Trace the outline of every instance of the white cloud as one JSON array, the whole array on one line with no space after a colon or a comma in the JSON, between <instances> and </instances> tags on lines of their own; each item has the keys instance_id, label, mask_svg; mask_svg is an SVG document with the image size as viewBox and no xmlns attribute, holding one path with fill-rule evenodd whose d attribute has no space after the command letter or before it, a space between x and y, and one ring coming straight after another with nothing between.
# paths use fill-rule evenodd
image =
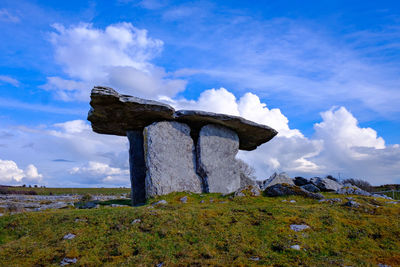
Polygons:
<instances>
[{"instance_id":1,"label":"white cloud","mask_svg":"<svg viewBox=\"0 0 400 267\"><path fill-rule=\"evenodd\" d=\"M119 168L111 167L107 164L99 162L90 161L86 165L79 167L75 167L70 170L70 173L74 175L78 174L85 179L89 180L93 180L98 183L112 183L116 184L121 183L124 185L128 185L130 180L129 179L129 170Z\"/></svg>"},{"instance_id":2,"label":"white cloud","mask_svg":"<svg viewBox=\"0 0 400 267\"><path fill-rule=\"evenodd\" d=\"M0 75L0 82L3 82L8 83L16 87L19 87L20 83L19 81L9 76L4 75Z\"/></svg>"},{"instance_id":3,"label":"white cloud","mask_svg":"<svg viewBox=\"0 0 400 267\"><path fill-rule=\"evenodd\" d=\"M20 21L20 18L17 16L10 13L7 9L3 8L4 9L0 9L0 21L11 22L16 23Z\"/></svg>"},{"instance_id":4,"label":"white cloud","mask_svg":"<svg viewBox=\"0 0 400 267\"><path fill-rule=\"evenodd\" d=\"M14 161L10 160L0 160L0 183L6 185L10 185L21 184L25 182L39 183L44 175L39 174L37 169L33 164L29 164L25 170L20 169Z\"/></svg>"},{"instance_id":5,"label":"white cloud","mask_svg":"<svg viewBox=\"0 0 400 267\"><path fill-rule=\"evenodd\" d=\"M48 82L41 87L46 90L54 91L61 100L76 100L87 101L91 88L95 85L106 85L118 88L120 92L137 96L152 98L156 98L163 95L172 96L185 89L186 81L172 78L164 69L153 65L150 61L161 53L164 44L161 40L148 37L147 30L139 29L128 23L122 23L109 25L104 30L95 28L90 24L81 24L67 28L58 24L53 25L55 31L51 33L51 41L55 50L55 58L69 78L53 77L48 77Z\"/></svg>"}]
</instances>

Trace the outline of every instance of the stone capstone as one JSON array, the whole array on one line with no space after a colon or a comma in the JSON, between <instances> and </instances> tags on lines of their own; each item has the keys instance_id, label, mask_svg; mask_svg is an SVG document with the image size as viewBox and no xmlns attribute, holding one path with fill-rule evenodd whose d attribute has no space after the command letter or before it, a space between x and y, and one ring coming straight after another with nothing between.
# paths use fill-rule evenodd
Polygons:
<instances>
[{"instance_id":1,"label":"stone capstone","mask_svg":"<svg viewBox=\"0 0 400 267\"><path fill-rule=\"evenodd\" d=\"M204 183L203 186L205 192L226 194L236 191L240 186L240 173L237 162L235 158L239 148L239 140L238 136L234 131L222 126L210 124L201 128L198 139L197 146L197 171L202 178Z\"/></svg>"},{"instance_id":2,"label":"stone capstone","mask_svg":"<svg viewBox=\"0 0 400 267\"><path fill-rule=\"evenodd\" d=\"M196 160L195 147L192 139L190 135L190 129L188 125L182 123L171 121L164 121L154 123L146 127L143 132L144 140L144 149L145 161L147 170L146 174L145 185L146 196L149 197L168 194L172 192L176 192L187 191L197 193L202 193L202 184L201 179L196 173Z\"/></svg>"},{"instance_id":3,"label":"stone capstone","mask_svg":"<svg viewBox=\"0 0 400 267\"><path fill-rule=\"evenodd\" d=\"M174 109L169 105L156 101L148 100L126 95L121 95L113 89L108 87L103 87L97 86L92 89L90 102L91 108L88 114L88 119L91 123L93 131L97 133L117 135L122 136L126 136L128 131L143 130L143 128L157 121L169 120L173 120Z\"/></svg>"},{"instance_id":4,"label":"stone capstone","mask_svg":"<svg viewBox=\"0 0 400 267\"><path fill-rule=\"evenodd\" d=\"M88 119L91 123L93 131L103 134L109 134L125 136L128 131L141 130L154 122L163 121L176 121L185 123L192 128L192 135L195 141L201 128L208 124L214 124L223 126L236 132L240 139L239 149L246 150L253 150L258 146L272 139L278 132L268 126L256 123L237 116L228 115L202 111L186 110L175 111L171 106L160 102L120 94L111 88L97 86L92 89L90 102L91 108L88 115Z\"/></svg>"}]
</instances>

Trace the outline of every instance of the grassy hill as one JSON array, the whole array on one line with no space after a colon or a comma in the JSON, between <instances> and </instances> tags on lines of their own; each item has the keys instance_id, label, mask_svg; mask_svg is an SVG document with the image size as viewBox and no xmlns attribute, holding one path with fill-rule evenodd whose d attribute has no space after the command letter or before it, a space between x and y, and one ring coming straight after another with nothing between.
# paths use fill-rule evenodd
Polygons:
<instances>
[{"instance_id":1,"label":"grassy hill","mask_svg":"<svg viewBox=\"0 0 400 267\"><path fill-rule=\"evenodd\" d=\"M161 263L165 266L276 266L375 266L380 263L400 267L400 204L389 204L387 200L377 200L367 197L354 196L354 200L362 204L360 208L343 207L340 203L330 204L300 197L253 197L231 198L213 194L200 195L183 193L177 193L150 200L150 203L160 199L166 199L169 204L153 206L149 204L139 207L104 207L88 210L70 209L0 216L0 266L59 266L64 257L77 259L76 265L89 266L110 265L131 266L155 266ZM298 233L290 229L290 224L305 224L311 227ZM66 240L62 237L69 233L77 235L74 239ZM344 196L333 194L324 194L328 198L339 197L346 201ZM180 201L181 196L188 196L187 204ZM301 250L289 248L293 245L299 245ZM283 200L296 200L294 204ZM141 222L131 223L138 218Z\"/></svg>"}]
</instances>

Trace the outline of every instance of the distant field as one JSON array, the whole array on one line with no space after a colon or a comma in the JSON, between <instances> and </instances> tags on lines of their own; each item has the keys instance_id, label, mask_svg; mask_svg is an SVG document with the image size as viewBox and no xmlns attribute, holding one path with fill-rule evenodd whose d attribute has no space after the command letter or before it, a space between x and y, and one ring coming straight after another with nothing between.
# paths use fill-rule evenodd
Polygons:
<instances>
[{"instance_id":1,"label":"distant field","mask_svg":"<svg viewBox=\"0 0 400 267\"><path fill-rule=\"evenodd\" d=\"M247 197L231 199L219 194L199 194L177 193L157 198L167 200L168 204L154 207L149 204L138 207L104 207L88 210L68 209L0 216L0 266L59 266L64 257L78 260L75 266L155 266L163 262L163 267L172 266L375 266L382 264L400 267L400 204L391 204L388 200L353 195L354 199L362 205L358 208L343 207L341 203L330 204L300 197ZM295 232L289 228L291 224L307 224L310 228L300 232ZM343 202L347 201L343 195L323 194L329 198L341 198ZM69 233L77 235L73 240L64 240L63 236ZM182 196L188 196L187 203L179 201ZM293 245L300 245L300 251L289 247ZM287 202L294 199L295 203Z\"/></svg>"},{"instance_id":2,"label":"distant field","mask_svg":"<svg viewBox=\"0 0 400 267\"><path fill-rule=\"evenodd\" d=\"M37 188L31 187L33 188L25 187L1 187L2 192L4 192L4 190L9 191L22 191L26 192L33 191L37 193L39 195L50 195L75 194L79 194L81 195L87 193L95 195L95 194L110 195L116 195L126 193L130 193L131 188Z\"/></svg>"}]
</instances>

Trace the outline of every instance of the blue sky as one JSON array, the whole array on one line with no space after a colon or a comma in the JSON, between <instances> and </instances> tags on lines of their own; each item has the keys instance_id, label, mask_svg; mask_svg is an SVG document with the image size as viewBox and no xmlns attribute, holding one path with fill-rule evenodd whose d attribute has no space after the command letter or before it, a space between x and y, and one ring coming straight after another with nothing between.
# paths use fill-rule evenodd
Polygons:
<instances>
[{"instance_id":1,"label":"blue sky","mask_svg":"<svg viewBox=\"0 0 400 267\"><path fill-rule=\"evenodd\" d=\"M177 107L192 107L239 115L276 127L282 134L275 140L252 153L242 153L238 156L253 164L259 178L266 178L274 171L286 171L290 174L310 176L330 173L365 179L375 184L400 181L399 171L400 115L400 4L396 1L217 1L170 1L166 0L120 1L4 1L0 5L0 84L2 91L0 98L0 159L4 167L3 183L37 182L49 185L84 186L126 185L127 169L126 140L117 137L101 136L91 133L86 121L90 90L96 84L108 85L124 93L166 101ZM86 151L81 151L77 142L87 142Z\"/></svg>"}]
</instances>

